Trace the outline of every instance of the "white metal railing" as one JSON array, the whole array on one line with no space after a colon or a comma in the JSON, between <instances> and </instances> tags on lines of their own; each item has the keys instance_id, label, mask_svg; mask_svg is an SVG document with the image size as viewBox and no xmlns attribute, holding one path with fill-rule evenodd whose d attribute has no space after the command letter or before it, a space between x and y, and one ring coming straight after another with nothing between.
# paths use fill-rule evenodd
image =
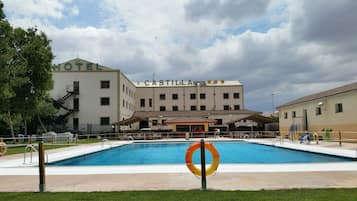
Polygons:
<instances>
[{"instance_id":1,"label":"white metal railing","mask_svg":"<svg viewBox=\"0 0 357 201\"><path fill-rule=\"evenodd\" d=\"M213 132L167 132L154 131L150 132L127 132L113 133L91 134L86 134L76 135L72 137L70 135L64 140L62 136L60 141L56 141L57 137L46 135L43 136L39 135L34 136L34 135L23 136L12 138L13 137L3 138L3 140L8 142L15 141L16 143L20 142L24 146L27 144L32 144L41 141L46 142L46 144L56 144L60 143L65 144L77 144L79 140L99 140L98 142L102 141L102 139L113 140L148 140L163 139L182 138L186 138L186 133L188 133L188 138L216 138L220 137L229 138L240 138L244 139L251 138L274 138L279 135L279 132L265 131L222 131L219 133Z\"/></svg>"},{"instance_id":2,"label":"white metal railing","mask_svg":"<svg viewBox=\"0 0 357 201\"><path fill-rule=\"evenodd\" d=\"M111 147L112 147L112 145L108 139L103 139L101 143L101 147L104 148L105 144L106 144Z\"/></svg>"},{"instance_id":3,"label":"white metal railing","mask_svg":"<svg viewBox=\"0 0 357 201\"><path fill-rule=\"evenodd\" d=\"M187 138L186 134L188 134L188 138L216 138L220 137L229 138L240 138L244 139L253 138L274 138L279 135L279 132L263 131L228 131L220 132L219 134L215 132L160 132L154 131L156 132L131 132L119 133L115 135L121 140L149 140L162 139L183 138Z\"/></svg>"},{"instance_id":4,"label":"white metal railing","mask_svg":"<svg viewBox=\"0 0 357 201\"><path fill-rule=\"evenodd\" d=\"M218 134L214 132L168 132L152 131L150 132L127 132L113 133L91 134L82 134L69 137L64 140L57 141L53 136L43 136L39 135L33 136L23 136L12 138L10 137L2 139L6 142L16 141L22 144L32 144L38 141L43 141L48 143L46 144L57 144L61 142L64 144L77 144L78 140L99 140L98 142L103 139L112 140L148 140L163 139L186 138L186 133L188 133L189 138L213 138L217 137L246 139L249 138L275 138L280 135L280 132L276 131L222 131ZM320 141L340 142L357 142L357 131L334 131L330 132L331 137L327 138L324 131L301 131L289 136L289 133L281 133L283 137L294 141L298 141L301 135L308 132L313 134L316 133L319 137Z\"/></svg>"},{"instance_id":5,"label":"white metal railing","mask_svg":"<svg viewBox=\"0 0 357 201\"><path fill-rule=\"evenodd\" d=\"M30 162L28 163L32 164L33 158L33 152L38 152L38 150L36 149L34 144L29 144L25 146L24 153L24 157L23 164L26 164L26 156L29 149L30 151ZM46 156L46 163L48 163L48 156L47 152L45 152Z\"/></svg>"},{"instance_id":6,"label":"white metal railing","mask_svg":"<svg viewBox=\"0 0 357 201\"><path fill-rule=\"evenodd\" d=\"M38 152L38 151L33 144L29 144L25 146L24 153L24 160L23 164L26 164L26 155L28 150L30 149L30 163L32 163L33 153L34 152Z\"/></svg>"}]
</instances>

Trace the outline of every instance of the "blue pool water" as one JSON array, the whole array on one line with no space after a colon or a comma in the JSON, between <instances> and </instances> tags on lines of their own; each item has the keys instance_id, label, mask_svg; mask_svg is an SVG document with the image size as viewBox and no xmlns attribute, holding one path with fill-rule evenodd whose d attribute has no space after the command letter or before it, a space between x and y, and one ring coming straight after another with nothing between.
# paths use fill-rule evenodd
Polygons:
<instances>
[{"instance_id":1,"label":"blue pool water","mask_svg":"<svg viewBox=\"0 0 357 201\"><path fill-rule=\"evenodd\" d=\"M83 166L106 165L132 165L155 164L185 164L185 153L190 144L191 143L134 143L131 144L83 156L56 162L49 165L60 166ZM265 163L305 163L328 162L333 162L352 161L349 159L325 155L292 150L243 142L213 142L220 155L220 163L254 163L258 164ZM193 156L193 162L199 164L200 154L198 149ZM206 150L206 158L208 164L213 160L210 153Z\"/></svg>"}]
</instances>

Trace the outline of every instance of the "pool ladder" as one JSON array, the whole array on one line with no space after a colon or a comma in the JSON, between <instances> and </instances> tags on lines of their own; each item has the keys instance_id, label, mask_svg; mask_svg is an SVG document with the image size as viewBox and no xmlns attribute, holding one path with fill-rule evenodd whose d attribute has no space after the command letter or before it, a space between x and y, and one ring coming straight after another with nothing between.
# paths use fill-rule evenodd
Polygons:
<instances>
[{"instance_id":1,"label":"pool ladder","mask_svg":"<svg viewBox=\"0 0 357 201\"><path fill-rule=\"evenodd\" d=\"M26 160L27 152L30 151L30 164L32 164L33 158L33 152L38 152L38 151L33 144L30 144L26 145L26 146L24 150L24 159L23 164L26 164ZM48 156L47 152L45 152L46 156L46 163L48 163Z\"/></svg>"},{"instance_id":2,"label":"pool ladder","mask_svg":"<svg viewBox=\"0 0 357 201\"><path fill-rule=\"evenodd\" d=\"M105 144L110 145L108 146L112 147L112 144L107 140L109 139L103 139L101 145L102 148L104 148Z\"/></svg>"}]
</instances>

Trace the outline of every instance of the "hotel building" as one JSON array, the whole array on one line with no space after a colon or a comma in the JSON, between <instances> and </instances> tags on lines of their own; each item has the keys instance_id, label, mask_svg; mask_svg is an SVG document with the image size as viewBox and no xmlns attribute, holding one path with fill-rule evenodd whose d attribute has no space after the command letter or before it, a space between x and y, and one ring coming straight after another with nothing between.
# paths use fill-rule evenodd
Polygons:
<instances>
[{"instance_id":1,"label":"hotel building","mask_svg":"<svg viewBox=\"0 0 357 201\"><path fill-rule=\"evenodd\" d=\"M350 131L357 131L357 107L355 107L357 102L357 82L307 96L292 101L277 107L279 114L279 122L280 132L287 134L294 128L300 132L311 131L316 132L326 130L332 130L332 137L337 137L339 131L343 132L343 138L356 138L356 133Z\"/></svg>"},{"instance_id":2,"label":"hotel building","mask_svg":"<svg viewBox=\"0 0 357 201\"><path fill-rule=\"evenodd\" d=\"M211 80L198 82L178 80L163 80L159 81L154 81L136 82L136 90L135 111L189 111L226 110L239 110L243 109L243 85L238 81Z\"/></svg>"},{"instance_id":3,"label":"hotel building","mask_svg":"<svg viewBox=\"0 0 357 201\"><path fill-rule=\"evenodd\" d=\"M60 108L61 117L67 120L67 129L89 133L117 131L121 129L128 130L137 130L145 128L150 128L154 130L171 130L171 131L200 129L207 131L212 127L222 127L226 129L241 119L253 114L257 114L257 112L245 110L244 105L243 85L238 81L210 80L205 81L161 80L156 80L140 82L132 82L118 69L114 69L78 58L54 66L53 71L54 89L50 92L56 107Z\"/></svg>"},{"instance_id":4,"label":"hotel building","mask_svg":"<svg viewBox=\"0 0 357 201\"><path fill-rule=\"evenodd\" d=\"M134 112L135 94L136 87L119 69L112 69L98 64L77 58L54 66L52 74L54 82L54 86L50 96L54 99L55 106L60 109L60 113L62 118L67 120L67 127L72 130L92 133L93 132L107 132L112 130L112 123L125 119L130 118Z\"/></svg>"}]
</instances>

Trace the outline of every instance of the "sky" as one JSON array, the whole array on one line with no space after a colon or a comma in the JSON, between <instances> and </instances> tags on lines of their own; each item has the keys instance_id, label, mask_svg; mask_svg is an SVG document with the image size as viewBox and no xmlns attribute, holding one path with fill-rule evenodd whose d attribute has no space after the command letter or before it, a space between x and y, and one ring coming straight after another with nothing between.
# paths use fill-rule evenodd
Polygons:
<instances>
[{"instance_id":1,"label":"sky","mask_svg":"<svg viewBox=\"0 0 357 201\"><path fill-rule=\"evenodd\" d=\"M26 28L35 26L46 34L52 42L52 49L55 55L54 63L61 63L77 57L101 64L113 68L119 68L133 81L141 81L155 79L192 80L196 81L211 80L239 80L244 86L245 109L269 113L275 111L274 107L303 96L357 81L357 8L357 1L353 0L197 0L68 0L3 0L5 12L9 21L13 26Z\"/></svg>"}]
</instances>

